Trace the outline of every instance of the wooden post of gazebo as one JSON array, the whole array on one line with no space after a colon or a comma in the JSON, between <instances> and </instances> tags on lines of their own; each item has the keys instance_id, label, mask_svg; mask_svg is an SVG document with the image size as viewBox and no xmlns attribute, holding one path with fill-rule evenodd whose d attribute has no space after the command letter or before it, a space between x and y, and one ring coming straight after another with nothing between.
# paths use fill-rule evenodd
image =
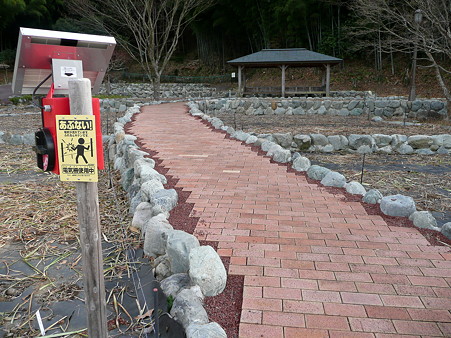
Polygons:
<instances>
[{"instance_id":1,"label":"wooden post of gazebo","mask_svg":"<svg viewBox=\"0 0 451 338\"><path fill-rule=\"evenodd\" d=\"M281 96L284 97L285 97L285 86L286 78L286 74L285 72L288 67L289 66L283 65L280 67L282 71L282 75L281 92Z\"/></svg>"},{"instance_id":2,"label":"wooden post of gazebo","mask_svg":"<svg viewBox=\"0 0 451 338\"><path fill-rule=\"evenodd\" d=\"M330 95L330 68L331 68L330 64L327 64L326 67L326 97L329 97Z\"/></svg>"},{"instance_id":3,"label":"wooden post of gazebo","mask_svg":"<svg viewBox=\"0 0 451 338\"><path fill-rule=\"evenodd\" d=\"M242 96L242 70L243 66L238 66L238 96Z\"/></svg>"}]
</instances>

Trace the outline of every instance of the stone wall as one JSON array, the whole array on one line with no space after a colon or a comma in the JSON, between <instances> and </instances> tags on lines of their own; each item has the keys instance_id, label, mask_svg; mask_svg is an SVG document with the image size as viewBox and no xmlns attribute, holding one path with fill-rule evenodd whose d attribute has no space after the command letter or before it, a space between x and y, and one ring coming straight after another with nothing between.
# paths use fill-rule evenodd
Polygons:
<instances>
[{"instance_id":1,"label":"stone wall","mask_svg":"<svg viewBox=\"0 0 451 338\"><path fill-rule=\"evenodd\" d=\"M448 155L451 151L451 134L431 135L420 135L408 136L399 134L389 135L382 134L364 135L355 134L347 135L299 134L294 135L290 133L260 134L250 133L255 137L273 142L290 151L317 152L330 153L340 151L363 153L382 153L386 154L397 153L405 155L412 154L428 155L437 154ZM215 100L196 101L196 109L206 114L227 113L240 113L257 115L266 114L321 114L360 115L369 110L369 105L375 109L401 109L410 106L415 108L418 113L420 107L428 107L438 114L441 110L433 110L441 108L442 110L446 108L446 104L438 100L432 100L416 101L409 103L394 99L366 101L350 100L346 101L342 100L283 100L279 102L268 100L251 99L251 100L238 99L233 100L223 99ZM399 107L395 108L398 103Z\"/></svg>"},{"instance_id":2,"label":"stone wall","mask_svg":"<svg viewBox=\"0 0 451 338\"><path fill-rule=\"evenodd\" d=\"M160 89L160 96L162 99L169 98L201 98L225 96L224 93L217 92L216 88L201 84L188 84L166 83L162 83ZM150 99L153 95L153 85L149 83L111 83L109 93L108 93L105 85L102 86L98 94L107 95L118 95L139 98L143 98Z\"/></svg>"},{"instance_id":3,"label":"stone wall","mask_svg":"<svg viewBox=\"0 0 451 338\"><path fill-rule=\"evenodd\" d=\"M252 115L284 115L327 114L347 116L358 116L364 114L389 118L395 116L405 116L415 119L424 119L428 118L441 119L445 118L447 114L447 102L442 99L420 99L412 102L399 97L393 97L379 98L372 96L368 96L364 98L355 98L351 97L343 98L332 98L328 99L320 98L313 98L301 99L297 98L289 99L264 99L260 98L238 99L224 99L206 100L199 103L199 109L209 114L222 113L236 113Z\"/></svg>"}]
</instances>

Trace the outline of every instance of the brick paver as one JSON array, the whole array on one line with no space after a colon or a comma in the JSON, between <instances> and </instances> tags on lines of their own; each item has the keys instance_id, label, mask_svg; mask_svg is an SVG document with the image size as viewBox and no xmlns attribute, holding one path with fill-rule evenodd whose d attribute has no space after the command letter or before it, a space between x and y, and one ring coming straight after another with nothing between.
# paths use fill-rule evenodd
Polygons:
<instances>
[{"instance_id":1,"label":"brick paver","mask_svg":"<svg viewBox=\"0 0 451 338\"><path fill-rule=\"evenodd\" d=\"M176 186L191 192L187 202L194 204L192 216L201 217L194 233L200 240L217 241L219 254L230 257L229 274L244 275L243 301L240 326L240 337L373 337L398 335L429 336L446 336L450 334L451 320L451 255L448 247L432 246L416 229L388 226L380 216L368 214L359 202L344 202L342 196L329 193L315 184L309 184L304 177L287 172L287 168L270 162L268 158L258 155L248 147L235 140L226 139L224 134L212 132L208 127L186 113L187 108L182 102L145 107L132 124L130 131L142 139L144 146L157 152L168 173L179 180Z\"/></svg>"}]
</instances>

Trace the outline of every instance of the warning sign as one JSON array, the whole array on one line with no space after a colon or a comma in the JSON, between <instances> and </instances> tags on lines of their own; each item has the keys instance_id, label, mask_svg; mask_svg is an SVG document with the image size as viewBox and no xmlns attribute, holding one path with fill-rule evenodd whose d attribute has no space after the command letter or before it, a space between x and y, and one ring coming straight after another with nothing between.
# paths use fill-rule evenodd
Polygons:
<instances>
[{"instance_id":1,"label":"warning sign","mask_svg":"<svg viewBox=\"0 0 451 338\"><path fill-rule=\"evenodd\" d=\"M95 119L94 115L57 115L56 118L58 157L60 172L60 181L95 182L99 181L98 180L96 142Z\"/></svg>"}]
</instances>

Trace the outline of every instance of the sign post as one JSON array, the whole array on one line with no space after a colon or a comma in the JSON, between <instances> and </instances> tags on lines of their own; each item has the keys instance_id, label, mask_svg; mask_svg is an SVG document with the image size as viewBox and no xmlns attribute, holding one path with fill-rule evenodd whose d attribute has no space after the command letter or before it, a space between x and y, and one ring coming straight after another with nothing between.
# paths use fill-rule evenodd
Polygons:
<instances>
[{"instance_id":1,"label":"sign post","mask_svg":"<svg viewBox=\"0 0 451 338\"><path fill-rule=\"evenodd\" d=\"M87 182L76 179L77 204L84 278L84 286L88 318L88 337L107 338L107 323L103 263L98 195L97 177L90 177L89 168L86 177L84 177L84 169L83 165L87 166L91 164L88 159L94 158L96 153L93 148L95 142L89 142L94 138L88 129L86 133L82 133L82 137L73 137L77 144L69 145L76 149L73 160L79 163L65 162L69 167L82 168L82 174L77 173L78 177L88 178ZM88 78L69 80L69 99L71 115L65 117L70 120L72 115L93 115L91 83ZM89 123L85 123L83 128L89 129ZM90 121L89 119L85 120L78 118L80 122ZM61 167L61 178L65 167ZM72 154L66 153L66 159ZM67 121L65 118L58 121ZM77 120L72 117L73 122ZM70 148L66 148L68 153ZM65 161L60 161L63 165Z\"/></svg>"}]
</instances>

